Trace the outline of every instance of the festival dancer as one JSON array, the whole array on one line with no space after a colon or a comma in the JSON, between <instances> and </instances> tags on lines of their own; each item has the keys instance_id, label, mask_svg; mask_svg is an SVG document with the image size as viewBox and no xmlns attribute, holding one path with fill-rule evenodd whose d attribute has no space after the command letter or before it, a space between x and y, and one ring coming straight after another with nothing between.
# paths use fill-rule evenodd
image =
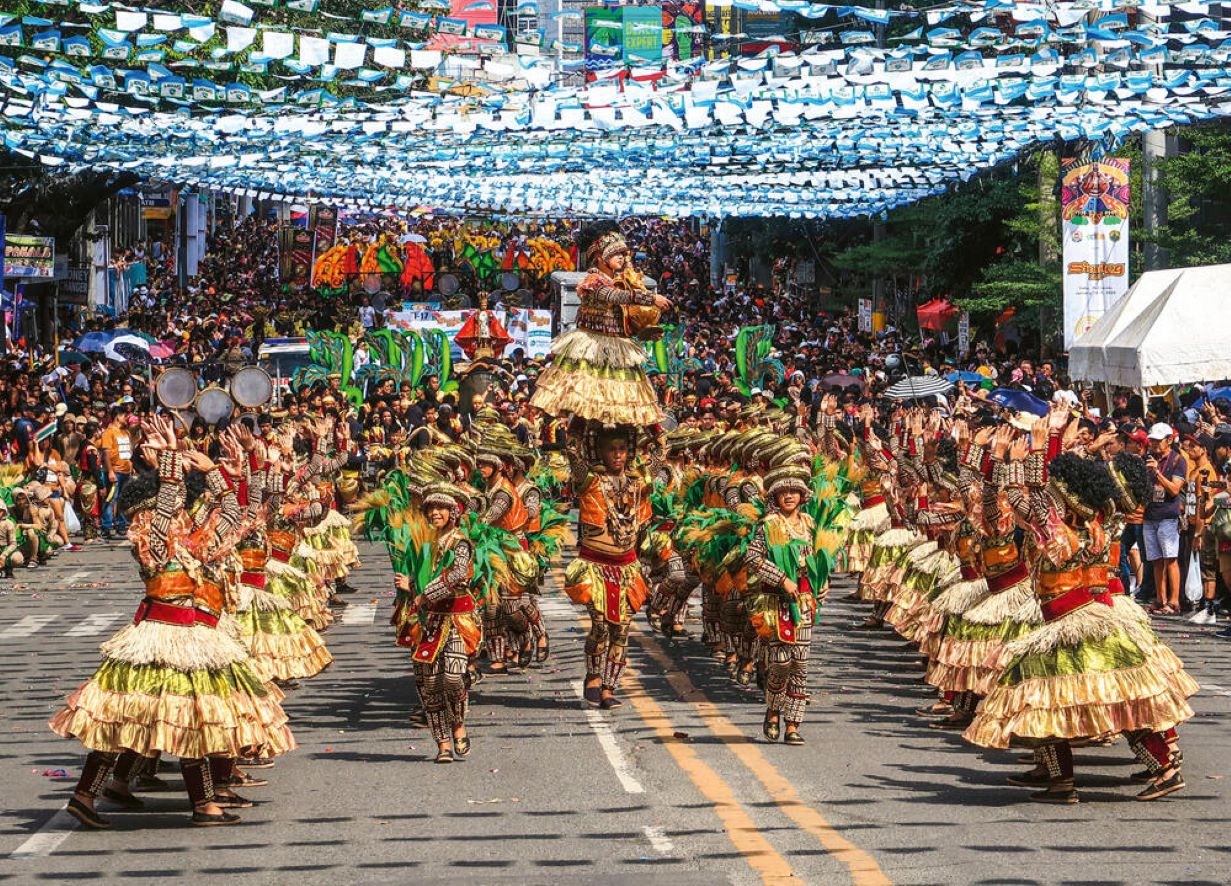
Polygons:
<instances>
[{"instance_id":1,"label":"festival dancer","mask_svg":"<svg viewBox=\"0 0 1231 886\"><path fill-rule=\"evenodd\" d=\"M1186 673L1165 673L1152 653L1153 638L1117 615L1107 590L1109 541L1103 522L1120 492L1106 465L1060 451L1068 416L1057 409L1033 426L1024 471L1025 489L1007 489L1011 503L1030 528L1035 557L1033 577L1043 616L1043 625L1005 646L1007 664L963 736L982 747L1004 748L1017 743L1035 748L1036 767L1010 783L1044 788L1030 796L1036 802L1067 804L1079 802L1073 781L1072 742L1122 732L1154 777L1136 797L1148 802L1184 788L1175 727L1193 715L1186 699L1199 688Z\"/></svg>"},{"instance_id":2,"label":"festival dancer","mask_svg":"<svg viewBox=\"0 0 1231 886\"><path fill-rule=\"evenodd\" d=\"M215 463L202 453L179 447L172 425L157 420L146 423L142 457L157 465L157 474L136 475L122 493L121 505L129 522L129 537L147 589L134 621L101 646L104 662L51 720L52 730L64 737L75 736L91 751L67 811L88 827L102 829L111 826L94 808L99 795L133 809L141 805L127 790L127 778L137 760L165 753L178 756L193 809L192 823L203 826L233 824L240 819L225 809L252 805L227 791L221 797L214 786L229 779L235 758L253 750L272 757L295 747L280 706L247 666L247 651L217 627L223 609L222 590L209 571L236 543L242 526L235 492ZM185 472L199 471L218 504L200 530L194 531L186 509ZM110 785L106 779L119 765Z\"/></svg>"},{"instance_id":3,"label":"festival dancer","mask_svg":"<svg viewBox=\"0 0 1231 886\"><path fill-rule=\"evenodd\" d=\"M482 515L484 523L510 533L525 547L525 528L529 518L525 504L507 474L506 459L511 457L511 449L498 448L496 426L489 430L476 455L476 461L485 486L486 508ZM500 675L507 674L511 652L509 648L510 633L514 632L510 624L510 616L520 610L520 598L526 589L520 583L526 577L523 572L489 599L484 615L484 630L489 674ZM523 667L529 664L530 651L520 649L521 632L517 632L517 663ZM509 441L501 441L500 447L517 444L509 433Z\"/></svg>"},{"instance_id":4,"label":"festival dancer","mask_svg":"<svg viewBox=\"0 0 1231 886\"><path fill-rule=\"evenodd\" d=\"M576 603L587 607L592 623L585 645L586 661L584 700L592 706L610 709L623 705L616 694L625 665L629 625L648 594L638 555L638 546L651 518L649 481L632 466L632 428L587 432L587 443L596 457L587 461L596 465L586 474L574 473L574 481L580 492L578 557L567 567L564 592Z\"/></svg>"},{"instance_id":5,"label":"festival dancer","mask_svg":"<svg viewBox=\"0 0 1231 886\"><path fill-rule=\"evenodd\" d=\"M431 544L430 580L417 592L423 613L413 652L416 679L428 725L437 744L436 763L446 764L469 755L471 744L465 722L468 705L467 666L482 642L482 625L472 591L474 575L474 549L458 525L469 498L466 492L452 484L439 482L425 488L421 508L436 535ZM399 591L412 591L411 578L400 573L396 580Z\"/></svg>"},{"instance_id":6,"label":"festival dancer","mask_svg":"<svg viewBox=\"0 0 1231 886\"><path fill-rule=\"evenodd\" d=\"M809 560L815 556L815 526L810 516L799 508L811 494L809 469L799 465L789 464L770 470L765 477L768 512L756 526L746 556L750 587L747 605L752 624L766 647L767 671L765 679L766 713L763 726L764 737L775 743L781 735L785 744L798 746L805 743L799 729L808 702L807 675L815 610L828 592L827 584L814 588L809 572Z\"/></svg>"}]
</instances>

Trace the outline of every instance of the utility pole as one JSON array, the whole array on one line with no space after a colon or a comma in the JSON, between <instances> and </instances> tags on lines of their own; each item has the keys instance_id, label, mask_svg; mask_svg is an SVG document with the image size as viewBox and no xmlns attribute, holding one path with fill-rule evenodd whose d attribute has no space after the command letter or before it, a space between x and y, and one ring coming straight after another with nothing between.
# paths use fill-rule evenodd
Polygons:
<instances>
[{"instance_id":1,"label":"utility pole","mask_svg":"<svg viewBox=\"0 0 1231 886\"><path fill-rule=\"evenodd\" d=\"M1167 196L1159 181L1158 161L1177 154L1177 138L1165 130L1151 130L1144 133L1142 154L1143 162L1142 178L1143 186L1143 215L1146 238L1144 251L1146 271L1168 268L1168 251L1152 240L1167 223Z\"/></svg>"}]
</instances>

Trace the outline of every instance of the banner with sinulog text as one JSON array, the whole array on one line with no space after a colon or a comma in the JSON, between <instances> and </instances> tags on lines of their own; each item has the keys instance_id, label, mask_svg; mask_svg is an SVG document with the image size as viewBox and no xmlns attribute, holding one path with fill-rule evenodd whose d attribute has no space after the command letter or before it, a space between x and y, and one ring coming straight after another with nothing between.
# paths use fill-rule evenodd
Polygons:
<instances>
[{"instance_id":1,"label":"banner with sinulog text","mask_svg":"<svg viewBox=\"0 0 1231 886\"><path fill-rule=\"evenodd\" d=\"M1111 159L1088 162L1066 158L1062 165L1064 344L1066 350L1127 292L1129 263L1130 167L1128 160Z\"/></svg>"}]
</instances>

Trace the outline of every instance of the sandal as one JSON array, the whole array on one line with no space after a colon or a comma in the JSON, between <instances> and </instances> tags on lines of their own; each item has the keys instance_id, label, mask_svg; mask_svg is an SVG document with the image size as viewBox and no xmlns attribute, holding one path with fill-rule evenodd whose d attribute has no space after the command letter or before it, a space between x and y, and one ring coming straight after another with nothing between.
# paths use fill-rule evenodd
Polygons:
<instances>
[{"instance_id":1,"label":"sandal","mask_svg":"<svg viewBox=\"0 0 1231 886\"><path fill-rule=\"evenodd\" d=\"M767 714L763 723L763 735L771 742L777 743L781 736L781 719L776 717L771 720L771 716Z\"/></svg>"},{"instance_id":2,"label":"sandal","mask_svg":"<svg viewBox=\"0 0 1231 886\"><path fill-rule=\"evenodd\" d=\"M230 787L241 787L250 788L267 786L269 782L265 779L257 778L245 773L236 773L227 780L226 785Z\"/></svg>"},{"instance_id":3,"label":"sandal","mask_svg":"<svg viewBox=\"0 0 1231 886\"><path fill-rule=\"evenodd\" d=\"M583 694L584 701L591 707L598 707L601 703L601 687L597 685L584 687Z\"/></svg>"},{"instance_id":4,"label":"sandal","mask_svg":"<svg viewBox=\"0 0 1231 886\"><path fill-rule=\"evenodd\" d=\"M784 744L794 746L801 746L805 744L805 741L801 734L796 730L787 731L783 740Z\"/></svg>"},{"instance_id":5,"label":"sandal","mask_svg":"<svg viewBox=\"0 0 1231 886\"><path fill-rule=\"evenodd\" d=\"M255 805L253 801L249 800L231 792L228 794L216 794L214 800L215 804L224 809L241 808L251 808Z\"/></svg>"},{"instance_id":6,"label":"sandal","mask_svg":"<svg viewBox=\"0 0 1231 886\"><path fill-rule=\"evenodd\" d=\"M528 669L534 658L534 652L530 649L525 649L518 652L516 663L517 668L524 670Z\"/></svg>"},{"instance_id":7,"label":"sandal","mask_svg":"<svg viewBox=\"0 0 1231 886\"><path fill-rule=\"evenodd\" d=\"M469 753L471 749L471 741L468 735L459 738L455 737L453 741L454 743L454 750L457 756L464 759Z\"/></svg>"},{"instance_id":8,"label":"sandal","mask_svg":"<svg viewBox=\"0 0 1231 886\"><path fill-rule=\"evenodd\" d=\"M623 706L623 702L614 695L608 695L610 696L603 697L600 702L600 708L604 710L612 710Z\"/></svg>"},{"instance_id":9,"label":"sandal","mask_svg":"<svg viewBox=\"0 0 1231 886\"><path fill-rule=\"evenodd\" d=\"M112 824L100 816L95 810L91 809L74 797L67 802L66 811L88 828L97 830L110 829Z\"/></svg>"},{"instance_id":10,"label":"sandal","mask_svg":"<svg viewBox=\"0 0 1231 886\"><path fill-rule=\"evenodd\" d=\"M453 754L451 749L447 747L443 747L439 749L434 762L438 764L450 764L454 762Z\"/></svg>"},{"instance_id":11,"label":"sandal","mask_svg":"<svg viewBox=\"0 0 1231 886\"><path fill-rule=\"evenodd\" d=\"M546 661L550 654L550 639L544 634L542 644L537 646L535 651L534 658L536 662L541 663Z\"/></svg>"},{"instance_id":12,"label":"sandal","mask_svg":"<svg viewBox=\"0 0 1231 886\"><path fill-rule=\"evenodd\" d=\"M118 791L106 785L100 792L100 796L112 803L127 809L140 809L145 806L144 802L139 798L135 797L132 793Z\"/></svg>"},{"instance_id":13,"label":"sandal","mask_svg":"<svg viewBox=\"0 0 1231 886\"><path fill-rule=\"evenodd\" d=\"M194 810L192 814L191 823L197 826L210 826L227 825L239 823L241 820L239 816L225 811L215 814L206 813Z\"/></svg>"}]
</instances>

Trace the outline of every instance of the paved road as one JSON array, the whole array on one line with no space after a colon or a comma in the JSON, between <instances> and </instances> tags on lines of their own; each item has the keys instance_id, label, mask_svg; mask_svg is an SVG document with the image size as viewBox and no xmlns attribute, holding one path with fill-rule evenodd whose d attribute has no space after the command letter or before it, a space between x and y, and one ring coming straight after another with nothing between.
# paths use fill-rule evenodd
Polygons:
<instances>
[{"instance_id":1,"label":"paved road","mask_svg":"<svg viewBox=\"0 0 1231 886\"><path fill-rule=\"evenodd\" d=\"M479 883L921 883L1226 883L1231 855L1227 785L1231 706L1231 646L1178 623L1162 628L1206 690L1196 701L1198 716L1182 730L1189 788L1154 805L1135 803L1126 776L1135 766L1124 745L1077 753L1082 805L1061 809L1022 802L1023 790L1002 785L1005 775L1020 768L1015 753L985 753L923 727L910 712L927 695L898 640L848 630L857 613L839 601L827 606L816 646L806 748L759 743L760 707L755 695L736 690L694 640L668 644L635 632L626 707L610 714L584 710L577 697L584 632L574 608L551 588L543 600L556 652L543 668L482 684L474 697L471 759L445 768L428 762L432 741L405 723L413 692L406 654L389 643L390 578L383 553L369 545L346 618L326 634L336 664L287 699L300 749L279 762L241 826L222 830L188 828L183 794L153 795L142 814L113 813L114 832L75 831L60 813L84 758L79 746L50 735L45 720L95 665L97 645L129 618L141 593L127 551L119 546L69 554L0 588L0 879L23 882L207 875L221 883L456 882Z\"/></svg>"}]
</instances>

